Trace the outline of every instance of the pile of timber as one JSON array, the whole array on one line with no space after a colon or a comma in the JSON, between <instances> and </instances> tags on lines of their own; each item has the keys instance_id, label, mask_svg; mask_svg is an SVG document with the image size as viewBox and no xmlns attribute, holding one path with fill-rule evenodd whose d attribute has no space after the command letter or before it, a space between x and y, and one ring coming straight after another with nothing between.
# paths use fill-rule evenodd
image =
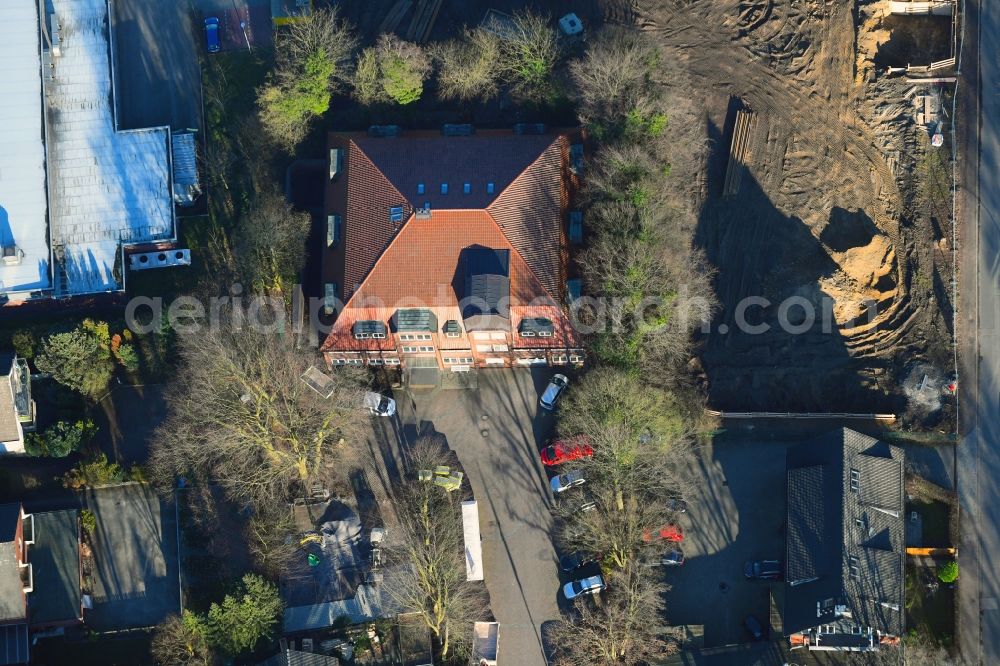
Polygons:
<instances>
[{"instance_id":1,"label":"pile of timber","mask_svg":"<svg viewBox=\"0 0 1000 666\"><path fill-rule=\"evenodd\" d=\"M398 0L389 11L379 27L378 34L393 32L397 29L402 20L414 3L412 0Z\"/></svg>"},{"instance_id":2,"label":"pile of timber","mask_svg":"<svg viewBox=\"0 0 1000 666\"><path fill-rule=\"evenodd\" d=\"M406 40L418 43L426 42L434 25L442 4L442 0L419 0L415 13L405 37Z\"/></svg>"},{"instance_id":3,"label":"pile of timber","mask_svg":"<svg viewBox=\"0 0 1000 666\"><path fill-rule=\"evenodd\" d=\"M735 195L739 192L748 161L750 152L749 148L756 119L755 114L749 110L741 110L737 112L733 136L725 178L723 190L723 197Z\"/></svg>"}]
</instances>

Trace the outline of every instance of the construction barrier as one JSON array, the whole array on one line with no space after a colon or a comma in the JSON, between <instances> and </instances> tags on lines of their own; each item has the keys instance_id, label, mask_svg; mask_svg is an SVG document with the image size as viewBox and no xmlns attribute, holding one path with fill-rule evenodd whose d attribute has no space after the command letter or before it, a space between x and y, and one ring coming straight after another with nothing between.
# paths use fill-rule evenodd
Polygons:
<instances>
[{"instance_id":1,"label":"construction barrier","mask_svg":"<svg viewBox=\"0 0 1000 666\"><path fill-rule=\"evenodd\" d=\"M800 413L778 412L727 412L712 410L705 410L709 415L725 419L774 419L778 418L787 419L851 419L893 422L898 418L895 414L885 414L837 413Z\"/></svg>"},{"instance_id":2,"label":"construction barrier","mask_svg":"<svg viewBox=\"0 0 1000 666\"><path fill-rule=\"evenodd\" d=\"M906 550L906 554L910 556L943 557L953 557L957 556L957 548L952 547L942 548L931 548L909 547Z\"/></svg>"}]
</instances>

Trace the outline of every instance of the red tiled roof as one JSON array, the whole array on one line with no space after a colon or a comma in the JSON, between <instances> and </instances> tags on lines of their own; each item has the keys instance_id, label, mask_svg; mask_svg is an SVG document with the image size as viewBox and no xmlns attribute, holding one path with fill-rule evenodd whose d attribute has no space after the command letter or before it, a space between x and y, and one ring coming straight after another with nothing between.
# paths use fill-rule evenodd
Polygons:
<instances>
[{"instance_id":1,"label":"red tiled roof","mask_svg":"<svg viewBox=\"0 0 1000 666\"><path fill-rule=\"evenodd\" d=\"M565 245L562 214L568 202L564 182L564 154L567 150L565 138L560 136L558 141L553 142L487 209L511 243L521 254L552 297L560 298L565 280L563 249Z\"/></svg>"},{"instance_id":2,"label":"red tiled roof","mask_svg":"<svg viewBox=\"0 0 1000 666\"><path fill-rule=\"evenodd\" d=\"M484 209L560 137L551 135L513 135L508 132L488 132L469 136L447 137L439 135L407 135L397 138L355 138L353 142L394 187L417 208L430 201L432 209ZM448 194L441 195L441 183L448 184ZM463 183L470 183L470 194L463 193ZM417 194L418 183L424 183L424 194ZM489 182L495 183L493 194L486 191Z\"/></svg>"},{"instance_id":3,"label":"red tiled roof","mask_svg":"<svg viewBox=\"0 0 1000 666\"><path fill-rule=\"evenodd\" d=\"M522 347L560 347L579 345L558 303L562 299L567 261L564 215L568 202L568 138L563 135L522 136L495 132L469 137L413 136L371 139L359 136L331 135L331 146L347 149L344 170L328 187L328 209L345 208L341 242L324 271L324 280L339 280L339 266L343 266L342 293L347 303L323 349L390 349L393 343L386 340L354 340L349 327L357 320L372 319L387 322L398 307L428 307L448 310L438 320L456 319L462 250L473 246L510 250L511 321L514 332L521 317L537 316L551 318L557 330L551 338L524 338ZM389 207L404 205L403 226L389 220ZM426 201L431 203L432 216L419 219L411 213ZM440 182L449 182L449 194L440 195ZM472 193L463 194L463 182L472 183ZM416 183L424 183L425 195L417 195ZM494 183L494 193L486 193L486 182Z\"/></svg>"},{"instance_id":4,"label":"red tiled roof","mask_svg":"<svg viewBox=\"0 0 1000 666\"><path fill-rule=\"evenodd\" d=\"M403 221L412 214L412 207L404 197L371 161L355 142L351 140L346 161L346 172L342 177L347 179L347 208L343 226L343 240L345 259L343 294L349 295L355 285L363 281L394 236L402 223L392 222L389 217L389 207L404 205Z\"/></svg>"}]
</instances>

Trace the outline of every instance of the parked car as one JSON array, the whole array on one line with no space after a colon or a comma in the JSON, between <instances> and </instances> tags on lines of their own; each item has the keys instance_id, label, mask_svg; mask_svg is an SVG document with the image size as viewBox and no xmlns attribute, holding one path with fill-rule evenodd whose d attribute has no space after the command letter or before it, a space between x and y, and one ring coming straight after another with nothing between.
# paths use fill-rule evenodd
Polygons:
<instances>
[{"instance_id":1,"label":"parked car","mask_svg":"<svg viewBox=\"0 0 1000 666\"><path fill-rule=\"evenodd\" d=\"M687 509L686 501L678 497L674 497L667 500L666 505L668 510L677 513L685 513Z\"/></svg>"},{"instance_id":2,"label":"parked car","mask_svg":"<svg viewBox=\"0 0 1000 666\"><path fill-rule=\"evenodd\" d=\"M774 580L779 580L781 577L781 563L777 560L763 560L759 561L746 561L744 567L744 574L747 579Z\"/></svg>"},{"instance_id":3,"label":"parked car","mask_svg":"<svg viewBox=\"0 0 1000 666\"><path fill-rule=\"evenodd\" d=\"M660 539L675 542L680 542L684 540L684 535L683 528L679 525L671 523L663 526L656 532L646 529L643 534L643 540L648 543Z\"/></svg>"},{"instance_id":4,"label":"parked car","mask_svg":"<svg viewBox=\"0 0 1000 666\"><path fill-rule=\"evenodd\" d=\"M364 396L363 406L368 409L370 413L381 416L393 416L396 412L396 404L393 399L374 392L366 392Z\"/></svg>"},{"instance_id":5,"label":"parked car","mask_svg":"<svg viewBox=\"0 0 1000 666\"><path fill-rule=\"evenodd\" d=\"M206 35L207 52L211 53L215 53L219 52L221 48L220 33L220 22L218 18L214 17L210 17L205 19L204 23Z\"/></svg>"},{"instance_id":6,"label":"parked car","mask_svg":"<svg viewBox=\"0 0 1000 666\"><path fill-rule=\"evenodd\" d=\"M565 572L571 572L579 568L597 561L592 555L576 552L561 556L559 563L561 569Z\"/></svg>"},{"instance_id":7,"label":"parked car","mask_svg":"<svg viewBox=\"0 0 1000 666\"><path fill-rule=\"evenodd\" d=\"M675 548L664 554L660 559L660 564L664 566L680 566L684 564L685 558L682 550L678 548Z\"/></svg>"},{"instance_id":8,"label":"parked car","mask_svg":"<svg viewBox=\"0 0 1000 666\"><path fill-rule=\"evenodd\" d=\"M754 616L750 615L744 619L744 625L753 637L753 639L758 641L763 639L763 628L759 621Z\"/></svg>"},{"instance_id":9,"label":"parked car","mask_svg":"<svg viewBox=\"0 0 1000 666\"><path fill-rule=\"evenodd\" d=\"M544 409L551 411L555 409L562 394L568 385L569 381L565 375L559 374L555 374L550 380L539 400L540 406Z\"/></svg>"},{"instance_id":10,"label":"parked car","mask_svg":"<svg viewBox=\"0 0 1000 666\"><path fill-rule=\"evenodd\" d=\"M553 477L550 482L550 486L554 494L558 494L577 486L583 485L586 481L581 470L574 470Z\"/></svg>"},{"instance_id":11,"label":"parked car","mask_svg":"<svg viewBox=\"0 0 1000 666\"><path fill-rule=\"evenodd\" d=\"M567 600L571 600L582 595L597 594L607 588L600 574L590 577L566 583L563 588L564 595Z\"/></svg>"},{"instance_id":12,"label":"parked car","mask_svg":"<svg viewBox=\"0 0 1000 666\"><path fill-rule=\"evenodd\" d=\"M555 441L541 450L541 460L544 465L551 466L582 458L587 458L593 455L592 441L587 435L580 435L568 439Z\"/></svg>"}]
</instances>

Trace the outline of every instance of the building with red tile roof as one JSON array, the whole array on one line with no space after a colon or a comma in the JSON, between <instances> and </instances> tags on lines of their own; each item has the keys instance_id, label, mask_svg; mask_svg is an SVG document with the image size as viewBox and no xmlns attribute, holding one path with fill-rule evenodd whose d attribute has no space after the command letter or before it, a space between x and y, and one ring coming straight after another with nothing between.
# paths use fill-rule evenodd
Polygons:
<instances>
[{"instance_id":1,"label":"building with red tile roof","mask_svg":"<svg viewBox=\"0 0 1000 666\"><path fill-rule=\"evenodd\" d=\"M425 132L373 136L369 134L334 133L329 136L330 176L325 195L328 229L322 269L326 297L325 311L337 316L321 349L330 365L389 365L462 371L475 367L583 364L580 335L572 328L566 307L571 206L578 184L583 139L578 131L531 134L494 130L455 136Z\"/></svg>"}]
</instances>

